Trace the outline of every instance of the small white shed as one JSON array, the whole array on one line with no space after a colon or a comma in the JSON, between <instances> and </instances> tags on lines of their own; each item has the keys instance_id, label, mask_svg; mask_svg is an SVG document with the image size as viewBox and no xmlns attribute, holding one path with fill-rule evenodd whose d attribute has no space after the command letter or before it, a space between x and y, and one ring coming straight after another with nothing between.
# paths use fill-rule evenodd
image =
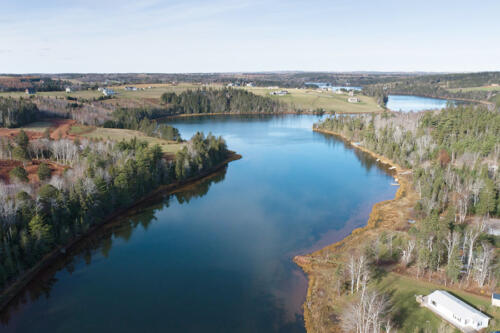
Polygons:
<instances>
[{"instance_id":1,"label":"small white shed","mask_svg":"<svg viewBox=\"0 0 500 333\"><path fill-rule=\"evenodd\" d=\"M500 307L500 294L496 293L493 293L492 296L492 305L495 306Z\"/></svg>"},{"instance_id":2,"label":"small white shed","mask_svg":"<svg viewBox=\"0 0 500 333\"><path fill-rule=\"evenodd\" d=\"M433 311L458 328L463 330L464 329L480 330L488 326L490 318L478 310L469 305L445 291L441 290L437 290L427 296L425 304L429 309Z\"/></svg>"}]
</instances>

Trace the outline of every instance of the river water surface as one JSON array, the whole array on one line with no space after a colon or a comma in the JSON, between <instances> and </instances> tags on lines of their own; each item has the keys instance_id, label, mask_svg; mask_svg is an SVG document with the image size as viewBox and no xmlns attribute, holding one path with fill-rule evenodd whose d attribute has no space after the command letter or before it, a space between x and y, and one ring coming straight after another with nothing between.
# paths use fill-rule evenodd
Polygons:
<instances>
[{"instance_id":1,"label":"river water surface","mask_svg":"<svg viewBox=\"0 0 500 333\"><path fill-rule=\"evenodd\" d=\"M446 107L448 102L455 103L455 101L451 100L433 98L417 96L409 95L389 95L386 105L389 110L396 111L410 112L411 111L416 112L428 110L438 110L442 109Z\"/></svg>"},{"instance_id":2,"label":"river water surface","mask_svg":"<svg viewBox=\"0 0 500 333\"><path fill-rule=\"evenodd\" d=\"M333 137L311 131L312 123L319 119L315 116L225 116L182 118L172 122L186 139L199 130L224 136L230 148L244 157L211 177L170 196L159 196L146 205L116 220L111 227L88 238L54 265L38 276L1 316L0 332L304 332L302 309L307 287L306 277L292 261L294 255L307 253L341 239L354 228L365 225L373 203L394 197L396 187L390 185L392 177L371 158Z\"/></svg>"}]
</instances>

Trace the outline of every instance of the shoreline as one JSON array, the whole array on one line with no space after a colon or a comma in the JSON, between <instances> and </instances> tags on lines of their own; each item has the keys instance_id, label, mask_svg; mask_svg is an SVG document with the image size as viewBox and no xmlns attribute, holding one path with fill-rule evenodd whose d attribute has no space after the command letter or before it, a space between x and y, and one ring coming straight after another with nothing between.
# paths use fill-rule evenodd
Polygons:
<instances>
[{"instance_id":1,"label":"shoreline","mask_svg":"<svg viewBox=\"0 0 500 333\"><path fill-rule=\"evenodd\" d=\"M457 101L475 103L486 105L492 105L495 103L487 101L483 100L477 100L465 98L458 98L460 97L455 98L451 97L435 96L422 94L404 93L392 93L389 95L402 96L410 96L428 98L438 99L442 100L451 101ZM398 111L394 111L392 112L396 112Z\"/></svg>"},{"instance_id":2,"label":"shoreline","mask_svg":"<svg viewBox=\"0 0 500 333\"><path fill-rule=\"evenodd\" d=\"M230 162L241 159L242 156L232 151L228 151L229 155L226 159L209 169L197 175L185 180L165 185L161 185L133 203L126 207L119 209L105 218L99 223L93 226L86 232L73 238L66 245L59 246L47 254L34 266L22 274L0 292L0 312L2 312L19 293L45 268L57 260L60 256L65 254L70 249L100 229L111 223L115 219L149 200L160 193L166 193L171 194L191 184L210 176L223 168L227 167Z\"/></svg>"},{"instance_id":3,"label":"shoreline","mask_svg":"<svg viewBox=\"0 0 500 333\"><path fill-rule=\"evenodd\" d=\"M363 241L369 237L369 232L375 230L379 231L388 228L394 227L389 220L389 225L384 225L384 219L389 211L393 210L395 205L401 205L405 199L409 198L411 203L416 194L411 187L411 176L410 169L406 169L391 160L384 157L364 147L355 144L344 135L331 131L315 128L312 129L316 132L336 136L353 147L362 151L379 160L379 163L384 164L392 168L394 172L393 177L398 179L400 185L393 199L381 201L373 205L369 217L365 226L353 229L350 234L341 240L326 246L320 250L304 255L295 256L293 260L304 272L307 276L308 280L308 287L306 295L306 300L303 306L304 310L304 319L305 327L307 332L314 332L319 331L312 325L320 320L317 317L318 314L311 309L316 296L312 294L318 289L321 289L319 280L321 273L321 269L320 265L335 265L327 261L321 261L325 253L330 252L340 255L351 246L359 246Z\"/></svg>"},{"instance_id":4,"label":"shoreline","mask_svg":"<svg viewBox=\"0 0 500 333\"><path fill-rule=\"evenodd\" d=\"M291 115L316 115L320 116L322 115L315 114L314 111L300 111L302 112L294 111L289 111L285 112L256 112L234 113L229 112L217 113L203 113L193 114L195 113L187 114L180 114L164 116L155 119L153 120L161 121L165 120L183 118L187 118L201 116L250 116L263 115L268 116ZM342 114L377 114L384 111L383 107L379 110L363 112L350 112L328 111L324 111L323 115Z\"/></svg>"}]
</instances>

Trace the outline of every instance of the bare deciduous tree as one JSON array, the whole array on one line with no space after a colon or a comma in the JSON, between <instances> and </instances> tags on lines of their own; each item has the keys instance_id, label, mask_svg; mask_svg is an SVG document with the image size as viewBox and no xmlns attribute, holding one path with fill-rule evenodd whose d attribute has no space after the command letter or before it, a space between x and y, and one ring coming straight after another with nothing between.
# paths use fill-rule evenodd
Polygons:
<instances>
[{"instance_id":1,"label":"bare deciduous tree","mask_svg":"<svg viewBox=\"0 0 500 333\"><path fill-rule=\"evenodd\" d=\"M387 296L374 291L370 291L349 305L347 307L341 316L341 323L343 331L347 332L366 333L380 332L384 329L388 333L392 328L392 324L387 316L390 304Z\"/></svg>"},{"instance_id":2,"label":"bare deciduous tree","mask_svg":"<svg viewBox=\"0 0 500 333\"><path fill-rule=\"evenodd\" d=\"M402 253L401 260L404 265L404 266L408 266L408 264L412 261L412 257L414 249L416 244L415 240L411 239L407 242L407 243L406 247L402 249Z\"/></svg>"},{"instance_id":3,"label":"bare deciduous tree","mask_svg":"<svg viewBox=\"0 0 500 333\"><path fill-rule=\"evenodd\" d=\"M495 256L494 249L488 244L484 242L481 245L481 250L478 256L475 258L473 266L474 274L474 279L480 287L484 286L491 272L491 264Z\"/></svg>"}]
</instances>

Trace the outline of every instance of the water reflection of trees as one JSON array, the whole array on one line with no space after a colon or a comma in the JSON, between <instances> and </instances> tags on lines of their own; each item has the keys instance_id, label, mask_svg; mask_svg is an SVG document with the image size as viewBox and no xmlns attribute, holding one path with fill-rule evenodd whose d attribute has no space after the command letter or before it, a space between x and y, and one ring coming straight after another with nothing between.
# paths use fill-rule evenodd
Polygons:
<instances>
[{"instance_id":1,"label":"water reflection of trees","mask_svg":"<svg viewBox=\"0 0 500 333\"><path fill-rule=\"evenodd\" d=\"M0 313L0 321L1 325L7 325L15 313L21 310L23 306L42 297L50 298L52 289L58 281L56 274L64 269L71 275L79 264L91 265L92 257L99 253L107 259L113 244L113 239L118 238L128 242L137 226L142 226L146 231L156 218L156 213L170 206L170 200L175 197L180 204L188 203L194 198L200 198L207 194L211 186L224 180L227 168L225 168L192 184L187 185L172 193L159 193L141 204L133 208L125 214L116 218L76 243L63 255L59 256L51 265L40 272Z\"/></svg>"},{"instance_id":2,"label":"water reflection of trees","mask_svg":"<svg viewBox=\"0 0 500 333\"><path fill-rule=\"evenodd\" d=\"M351 144L347 142L338 136L320 133L316 132L317 135L322 137L322 138L326 144L332 147L340 146L347 150L352 151L361 164L365 170L369 171L374 167L387 173L387 169L377 162L375 158L369 154L361 150L357 149Z\"/></svg>"}]
</instances>

